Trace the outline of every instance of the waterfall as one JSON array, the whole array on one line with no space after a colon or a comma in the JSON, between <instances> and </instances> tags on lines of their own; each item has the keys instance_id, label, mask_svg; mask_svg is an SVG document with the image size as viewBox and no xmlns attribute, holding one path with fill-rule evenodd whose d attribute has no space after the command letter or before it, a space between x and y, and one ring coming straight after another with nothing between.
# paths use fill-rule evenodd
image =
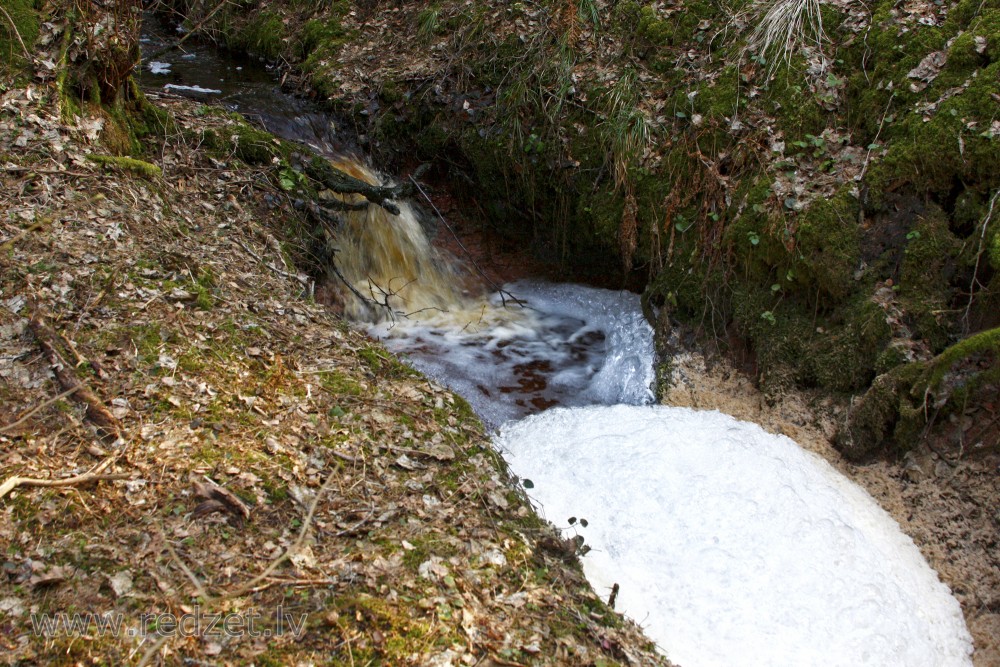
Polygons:
<instances>
[{"instance_id":1,"label":"waterfall","mask_svg":"<svg viewBox=\"0 0 1000 667\"><path fill-rule=\"evenodd\" d=\"M398 203L400 214L394 215L380 206L372 204L360 209L343 211L344 227L337 236L335 261L342 275L365 300L352 293L346 295L348 315L357 320L412 319L422 320L472 309L483 289L457 261L432 246L411 204L404 201ZM381 179L369 168L356 161L342 158L334 162L334 166L350 175L373 185L384 185ZM348 204L361 204L366 201L360 194L332 195L338 201Z\"/></svg>"}]
</instances>

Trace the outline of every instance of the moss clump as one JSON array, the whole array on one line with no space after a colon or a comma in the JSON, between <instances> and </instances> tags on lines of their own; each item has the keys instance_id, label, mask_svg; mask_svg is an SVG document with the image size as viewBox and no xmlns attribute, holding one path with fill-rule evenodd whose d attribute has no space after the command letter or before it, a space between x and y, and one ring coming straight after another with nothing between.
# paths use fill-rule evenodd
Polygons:
<instances>
[{"instance_id":1,"label":"moss clump","mask_svg":"<svg viewBox=\"0 0 1000 667\"><path fill-rule=\"evenodd\" d=\"M901 266L900 282L898 289L900 302L915 321L917 335L929 342L933 350L941 350L946 346L954 324L953 318L941 317L951 306L953 290L951 283L956 274L958 256L962 249L962 242L949 230L948 221L941 209L932 206L908 233Z\"/></svg>"},{"instance_id":2,"label":"moss clump","mask_svg":"<svg viewBox=\"0 0 1000 667\"><path fill-rule=\"evenodd\" d=\"M974 335L948 348L932 360L899 366L878 378L851 413L846 424L837 434L836 445L851 461L866 461L879 453L893 450L904 451L916 445L925 432L929 421L940 421L977 403L981 397L996 392L1000 384L1000 327Z\"/></svg>"},{"instance_id":3,"label":"moss clump","mask_svg":"<svg viewBox=\"0 0 1000 667\"><path fill-rule=\"evenodd\" d=\"M0 16L0 73L4 73L4 78L14 78L22 73L28 63L21 45L31 54L39 33L40 21L35 0L5 0L4 7L11 20L9 22L6 16Z\"/></svg>"},{"instance_id":4,"label":"moss clump","mask_svg":"<svg viewBox=\"0 0 1000 667\"><path fill-rule=\"evenodd\" d=\"M303 68L307 71L312 71L321 61L334 57L338 49L350 40L352 33L343 26L342 22L343 16L351 9L346 2L335 3L329 12L325 13L323 19L314 19L306 22L301 29L297 46L298 53L303 62Z\"/></svg>"},{"instance_id":5,"label":"moss clump","mask_svg":"<svg viewBox=\"0 0 1000 667\"><path fill-rule=\"evenodd\" d=\"M843 187L832 199L816 201L803 215L795 236L800 260L794 263L794 273L796 280L809 292L818 292L821 297L829 297L828 305L844 299L854 287L852 277L860 262L860 232L858 221L859 202L849 193L849 187Z\"/></svg>"},{"instance_id":6,"label":"moss clump","mask_svg":"<svg viewBox=\"0 0 1000 667\"><path fill-rule=\"evenodd\" d=\"M206 131L203 135L204 145L217 154L226 158L235 157L250 165L268 166L287 159L291 152L291 148L266 131L258 129L247 123L237 114L227 114L233 122L224 138L214 131Z\"/></svg>"},{"instance_id":7,"label":"moss clump","mask_svg":"<svg viewBox=\"0 0 1000 667\"><path fill-rule=\"evenodd\" d=\"M883 134L889 138L889 150L884 159L872 167L866 179L874 207L882 205L882 192L908 184L917 192L927 194L946 207L953 198L956 188L978 187L982 190L1000 186L1000 143L990 130L996 104L995 96L1000 94L1000 62L995 62L975 71L975 76L948 77L941 75L928 90L930 98L946 97L935 110L922 114L907 114L887 127ZM949 97L944 93L958 86L963 86L967 80L968 86Z\"/></svg>"},{"instance_id":8,"label":"moss clump","mask_svg":"<svg viewBox=\"0 0 1000 667\"><path fill-rule=\"evenodd\" d=\"M256 55L269 60L274 60L282 53L285 37L285 26L279 14L271 11L265 11L254 15L236 31L229 43L230 47Z\"/></svg>"},{"instance_id":9,"label":"moss clump","mask_svg":"<svg viewBox=\"0 0 1000 667\"><path fill-rule=\"evenodd\" d=\"M89 154L85 157L91 161L106 167L116 168L136 174L145 178L152 179L158 178L163 175L160 167L145 161L129 157L116 156L93 154Z\"/></svg>"}]
</instances>

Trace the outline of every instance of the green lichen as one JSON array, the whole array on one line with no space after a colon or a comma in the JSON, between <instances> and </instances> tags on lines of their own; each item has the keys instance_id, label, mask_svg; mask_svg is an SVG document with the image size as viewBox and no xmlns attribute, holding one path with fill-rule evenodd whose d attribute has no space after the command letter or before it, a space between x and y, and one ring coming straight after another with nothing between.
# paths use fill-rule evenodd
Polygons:
<instances>
[{"instance_id":1,"label":"green lichen","mask_svg":"<svg viewBox=\"0 0 1000 667\"><path fill-rule=\"evenodd\" d=\"M163 175L160 167L145 161L129 157L115 156L95 154L89 154L85 157L91 161L106 167L115 168L130 172L148 179L156 179Z\"/></svg>"}]
</instances>

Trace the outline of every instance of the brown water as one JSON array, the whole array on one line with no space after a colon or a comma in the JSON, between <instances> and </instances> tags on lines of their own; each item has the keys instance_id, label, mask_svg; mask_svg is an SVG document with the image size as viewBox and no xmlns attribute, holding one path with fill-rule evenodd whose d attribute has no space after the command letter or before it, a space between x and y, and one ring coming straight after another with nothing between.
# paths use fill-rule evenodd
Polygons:
<instances>
[{"instance_id":1,"label":"brown water","mask_svg":"<svg viewBox=\"0 0 1000 667\"><path fill-rule=\"evenodd\" d=\"M142 42L143 62L139 76L140 86L149 91L180 95L208 103L221 105L259 123L273 134L287 140L304 143L327 157L357 152L352 133L343 130L344 125L316 102L282 92L278 69L258 60L226 52L193 38L186 41L180 48L171 50L154 58L149 57L184 36L151 14L144 16ZM160 63L168 67L150 67L153 63Z\"/></svg>"}]
</instances>

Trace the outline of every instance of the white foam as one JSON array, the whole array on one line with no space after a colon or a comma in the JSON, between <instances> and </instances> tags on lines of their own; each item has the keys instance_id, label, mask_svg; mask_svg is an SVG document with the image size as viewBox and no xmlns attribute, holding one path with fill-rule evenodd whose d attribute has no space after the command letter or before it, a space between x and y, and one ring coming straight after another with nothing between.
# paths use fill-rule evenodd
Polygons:
<instances>
[{"instance_id":1,"label":"white foam","mask_svg":"<svg viewBox=\"0 0 1000 667\"><path fill-rule=\"evenodd\" d=\"M218 89L210 89L197 86L190 86L174 84L166 84L163 90L169 90L185 92L192 92L202 94L220 94L223 92Z\"/></svg>"},{"instance_id":2,"label":"white foam","mask_svg":"<svg viewBox=\"0 0 1000 667\"><path fill-rule=\"evenodd\" d=\"M792 441L720 413L659 406L616 406L551 410L505 426L495 441L516 474L534 481L532 493L553 523L565 526L570 515L588 519L589 527L580 531L593 550L583 558L585 572L599 595L605 596L614 582L621 584L618 607L643 624L648 634L681 667L778 665L939 667L970 665L971 641L959 605L907 536L865 491Z\"/></svg>"},{"instance_id":3,"label":"white foam","mask_svg":"<svg viewBox=\"0 0 1000 667\"><path fill-rule=\"evenodd\" d=\"M460 312L429 314L422 320L409 319L372 325L370 334L383 338L388 349L406 356L412 365L463 395L488 426L496 426L555 404L569 406L624 403L643 404L653 400L653 333L643 318L637 294L573 285L520 280L503 288L527 304L526 308L510 305L505 309L498 294L480 308L468 307Z\"/></svg>"},{"instance_id":4,"label":"white foam","mask_svg":"<svg viewBox=\"0 0 1000 667\"><path fill-rule=\"evenodd\" d=\"M172 65L169 63L158 61L153 61L148 63L147 67L152 74L157 75L165 75L170 73Z\"/></svg>"}]
</instances>

